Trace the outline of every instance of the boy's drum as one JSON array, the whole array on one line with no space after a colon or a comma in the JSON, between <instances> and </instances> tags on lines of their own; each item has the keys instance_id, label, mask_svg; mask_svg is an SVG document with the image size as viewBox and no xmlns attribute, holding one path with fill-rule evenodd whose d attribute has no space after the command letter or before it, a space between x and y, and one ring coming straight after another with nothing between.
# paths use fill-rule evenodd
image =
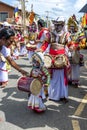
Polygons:
<instances>
[{"instance_id":1,"label":"boy's drum","mask_svg":"<svg viewBox=\"0 0 87 130\"><path fill-rule=\"evenodd\" d=\"M26 92L30 92L35 95L38 95L40 92L42 85L39 79L31 77L26 77L22 76L24 77L20 77L17 82L17 86L19 90Z\"/></svg>"},{"instance_id":2,"label":"boy's drum","mask_svg":"<svg viewBox=\"0 0 87 130\"><path fill-rule=\"evenodd\" d=\"M45 54L44 57L44 66L48 68L51 68L52 64L52 59L51 55L47 54Z\"/></svg>"}]
</instances>

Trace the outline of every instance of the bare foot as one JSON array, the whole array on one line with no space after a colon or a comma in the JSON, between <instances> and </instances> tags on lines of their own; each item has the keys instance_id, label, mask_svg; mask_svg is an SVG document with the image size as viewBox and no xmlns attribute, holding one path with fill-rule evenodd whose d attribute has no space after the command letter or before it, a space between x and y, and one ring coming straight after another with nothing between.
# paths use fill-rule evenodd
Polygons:
<instances>
[{"instance_id":1,"label":"bare foot","mask_svg":"<svg viewBox=\"0 0 87 130\"><path fill-rule=\"evenodd\" d=\"M7 86L8 82L4 82L3 84L2 82L1 88L5 88Z\"/></svg>"}]
</instances>

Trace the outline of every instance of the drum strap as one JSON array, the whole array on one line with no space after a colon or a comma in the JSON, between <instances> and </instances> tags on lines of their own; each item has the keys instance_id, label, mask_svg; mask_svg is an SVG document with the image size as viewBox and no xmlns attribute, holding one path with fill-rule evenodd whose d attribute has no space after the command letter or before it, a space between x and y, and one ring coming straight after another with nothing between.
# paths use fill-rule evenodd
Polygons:
<instances>
[{"instance_id":1,"label":"drum strap","mask_svg":"<svg viewBox=\"0 0 87 130\"><path fill-rule=\"evenodd\" d=\"M47 79L47 84L51 83L50 82L50 74L48 70L48 68L47 70L44 66L42 69L42 70Z\"/></svg>"},{"instance_id":2,"label":"drum strap","mask_svg":"<svg viewBox=\"0 0 87 130\"><path fill-rule=\"evenodd\" d=\"M1 71L7 72L7 70L4 70L0 68Z\"/></svg>"}]
</instances>

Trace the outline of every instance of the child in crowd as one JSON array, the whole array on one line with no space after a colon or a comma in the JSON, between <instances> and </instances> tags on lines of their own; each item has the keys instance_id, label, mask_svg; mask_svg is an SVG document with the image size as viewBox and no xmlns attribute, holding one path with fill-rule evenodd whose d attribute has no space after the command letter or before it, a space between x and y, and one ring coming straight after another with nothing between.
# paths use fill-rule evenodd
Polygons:
<instances>
[{"instance_id":1,"label":"child in crowd","mask_svg":"<svg viewBox=\"0 0 87 130\"><path fill-rule=\"evenodd\" d=\"M30 74L31 77L39 79L39 80L41 83L42 87L37 95L31 94L28 101L28 107L33 110L37 112L42 112L46 110L46 107L43 102L44 97L45 99L44 88L49 86L50 80L50 75L48 70L43 66L44 64L43 60L44 60L43 54L40 52L36 52L38 53L34 53L32 57L32 62L33 66Z\"/></svg>"}]
</instances>

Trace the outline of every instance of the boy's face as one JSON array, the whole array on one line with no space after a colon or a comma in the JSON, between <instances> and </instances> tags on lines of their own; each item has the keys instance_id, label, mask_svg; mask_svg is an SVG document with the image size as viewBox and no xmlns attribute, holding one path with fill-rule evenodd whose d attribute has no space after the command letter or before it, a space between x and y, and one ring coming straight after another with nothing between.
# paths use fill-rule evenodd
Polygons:
<instances>
[{"instance_id":1,"label":"boy's face","mask_svg":"<svg viewBox=\"0 0 87 130\"><path fill-rule=\"evenodd\" d=\"M33 66L40 67L40 64L37 60L33 59Z\"/></svg>"}]
</instances>

